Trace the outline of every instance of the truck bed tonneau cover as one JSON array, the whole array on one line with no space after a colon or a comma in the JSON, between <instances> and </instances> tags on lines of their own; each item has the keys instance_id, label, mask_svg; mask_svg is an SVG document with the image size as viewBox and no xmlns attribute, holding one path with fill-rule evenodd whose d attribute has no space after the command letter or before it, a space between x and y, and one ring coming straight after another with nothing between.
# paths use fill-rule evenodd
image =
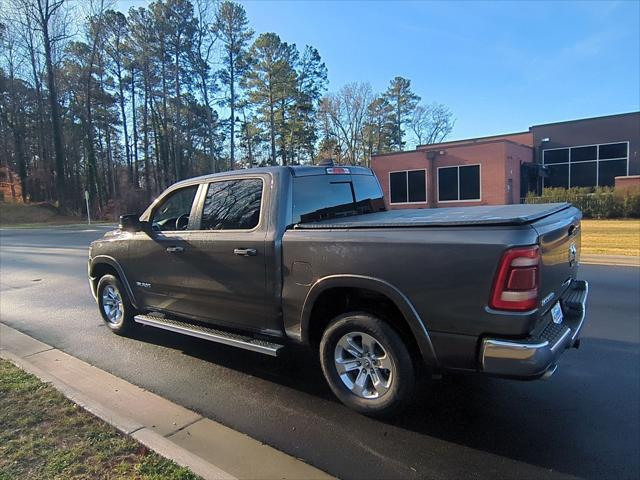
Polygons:
<instances>
[{"instance_id":1,"label":"truck bed tonneau cover","mask_svg":"<svg viewBox=\"0 0 640 480\"><path fill-rule=\"evenodd\" d=\"M297 224L294 228L299 229L336 229L410 227L484 225L522 225L530 223L570 207L570 203L548 203L546 204L527 204L484 206L394 210Z\"/></svg>"}]
</instances>

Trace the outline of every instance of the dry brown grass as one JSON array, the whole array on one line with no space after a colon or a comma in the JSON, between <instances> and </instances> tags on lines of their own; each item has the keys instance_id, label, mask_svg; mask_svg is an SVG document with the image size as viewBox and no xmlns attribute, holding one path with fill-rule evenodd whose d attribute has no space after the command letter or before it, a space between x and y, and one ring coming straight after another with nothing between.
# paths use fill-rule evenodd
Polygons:
<instances>
[{"instance_id":1,"label":"dry brown grass","mask_svg":"<svg viewBox=\"0 0 640 480\"><path fill-rule=\"evenodd\" d=\"M619 220L582 220L582 254L600 254L615 255L640 256L640 220L636 219L623 219Z\"/></svg>"},{"instance_id":2,"label":"dry brown grass","mask_svg":"<svg viewBox=\"0 0 640 480\"><path fill-rule=\"evenodd\" d=\"M36 204L25 204L0 202L0 226L15 226L34 225L80 223L82 219L63 214L59 209L52 205L44 203Z\"/></svg>"},{"instance_id":3,"label":"dry brown grass","mask_svg":"<svg viewBox=\"0 0 640 480\"><path fill-rule=\"evenodd\" d=\"M196 476L188 470L156 454L65 398L52 387L4 360L0 360L0 480L19 479L57 479L88 480L99 479L122 480L198 480Z\"/></svg>"}]
</instances>

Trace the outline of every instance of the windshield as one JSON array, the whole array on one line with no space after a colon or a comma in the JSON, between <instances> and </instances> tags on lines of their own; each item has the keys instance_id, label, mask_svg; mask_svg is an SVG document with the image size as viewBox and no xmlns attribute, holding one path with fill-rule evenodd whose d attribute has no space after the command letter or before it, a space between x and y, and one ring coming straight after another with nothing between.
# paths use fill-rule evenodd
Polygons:
<instances>
[{"instance_id":1,"label":"windshield","mask_svg":"<svg viewBox=\"0 0 640 480\"><path fill-rule=\"evenodd\" d=\"M295 177L293 181L293 223L301 223L348 216L371 213L385 210L382 191L376 177L372 175L316 175L318 176Z\"/></svg>"}]
</instances>

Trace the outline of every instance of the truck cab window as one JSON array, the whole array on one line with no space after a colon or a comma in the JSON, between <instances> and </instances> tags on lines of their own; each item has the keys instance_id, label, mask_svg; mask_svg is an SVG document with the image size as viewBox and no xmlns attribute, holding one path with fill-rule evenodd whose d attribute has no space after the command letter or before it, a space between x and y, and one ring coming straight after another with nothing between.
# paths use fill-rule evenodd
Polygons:
<instances>
[{"instance_id":1,"label":"truck cab window","mask_svg":"<svg viewBox=\"0 0 640 480\"><path fill-rule=\"evenodd\" d=\"M154 210L152 220L152 228L157 231L174 231L187 230L192 206L198 188L197 184L174 191L161 201L160 205Z\"/></svg>"},{"instance_id":2,"label":"truck cab window","mask_svg":"<svg viewBox=\"0 0 640 480\"><path fill-rule=\"evenodd\" d=\"M372 175L319 175L294 178L293 189L293 223L309 222L332 218L370 213L385 210L383 194L376 178Z\"/></svg>"},{"instance_id":3,"label":"truck cab window","mask_svg":"<svg viewBox=\"0 0 640 480\"><path fill-rule=\"evenodd\" d=\"M222 181L210 183L207 192L203 209L201 230L247 230L255 228L259 223L260 218L263 183L262 179L245 179L241 180Z\"/></svg>"}]
</instances>

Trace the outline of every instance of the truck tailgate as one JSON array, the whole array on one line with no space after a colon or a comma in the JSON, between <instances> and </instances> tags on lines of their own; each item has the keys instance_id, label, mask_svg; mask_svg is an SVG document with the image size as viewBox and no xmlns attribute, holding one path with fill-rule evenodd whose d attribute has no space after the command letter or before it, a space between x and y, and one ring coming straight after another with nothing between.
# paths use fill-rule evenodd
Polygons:
<instances>
[{"instance_id":1,"label":"truck tailgate","mask_svg":"<svg viewBox=\"0 0 640 480\"><path fill-rule=\"evenodd\" d=\"M539 236L539 241L541 252L540 285L539 297L542 312L548 310L562 294L569 285L570 281L576 277L580 255L581 243L581 231L580 227L581 211L574 207L570 207L539 220L531 224Z\"/></svg>"}]
</instances>

